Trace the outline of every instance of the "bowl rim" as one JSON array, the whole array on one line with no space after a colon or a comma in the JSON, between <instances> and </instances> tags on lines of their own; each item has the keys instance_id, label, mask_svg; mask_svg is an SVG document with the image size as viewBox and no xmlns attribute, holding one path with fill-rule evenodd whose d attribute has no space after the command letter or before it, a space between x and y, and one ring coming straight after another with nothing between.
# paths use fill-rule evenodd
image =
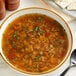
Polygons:
<instances>
[{"instance_id":1,"label":"bowl rim","mask_svg":"<svg viewBox=\"0 0 76 76\"><path fill-rule=\"evenodd\" d=\"M3 24L7 21L7 19L18 12L23 11L23 10L28 10L28 9L41 9L46 11L48 11L53 13L62 19L66 25L70 33L71 36L71 47L70 47L70 50L66 58L65 58L65 60L64 59L62 60L64 62L59 65L56 68L51 69L50 71L46 71L41 73L32 73L32 72L28 72L26 71L25 72L17 68L15 66L14 67L13 66L9 64L10 62L7 61L7 60L5 60L5 58L2 56L1 52L0 54L3 60L13 69L19 72L24 73L24 74L30 74L30 75L42 75L42 74L47 74L47 73L50 73L58 69L59 67L61 67L66 61L70 55L72 50L72 46L73 46L73 36L72 36L72 33L68 24L63 18L63 17L62 17L61 16L53 11L45 8L40 8L40 7L29 7L29 8L23 8L23 9L18 10L9 15L8 17L6 17L6 19L2 22L2 24L1 24L0 29L1 29L2 26L3 26ZM64 60L64 61L63 60Z\"/></svg>"}]
</instances>

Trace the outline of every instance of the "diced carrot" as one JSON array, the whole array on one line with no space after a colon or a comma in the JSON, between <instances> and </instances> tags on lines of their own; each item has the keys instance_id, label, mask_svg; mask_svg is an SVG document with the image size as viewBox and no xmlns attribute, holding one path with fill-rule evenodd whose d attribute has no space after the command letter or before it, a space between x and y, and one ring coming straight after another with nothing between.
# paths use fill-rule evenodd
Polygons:
<instances>
[{"instance_id":1,"label":"diced carrot","mask_svg":"<svg viewBox=\"0 0 76 76\"><path fill-rule=\"evenodd\" d=\"M14 29L17 29L16 25L15 27L14 25Z\"/></svg>"},{"instance_id":2,"label":"diced carrot","mask_svg":"<svg viewBox=\"0 0 76 76\"><path fill-rule=\"evenodd\" d=\"M51 33L46 33L45 35L47 38L50 34Z\"/></svg>"},{"instance_id":3,"label":"diced carrot","mask_svg":"<svg viewBox=\"0 0 76 76\"><path fill-rule=\"evenodd\" d=\"M14 31L15 30L12 30L8 33L12 34ZM16 27L16 26L15 25L15 27Z\"/></svg>"},{"instance_id":4,"label":"diced carrot","mask_svg":"<svg viewBox=\"0 0 76 76\"><path fill-rule=\"evenodd\" d=\"M29 55L24 56L27 58L29 58Z\"/></svg>"},{"instance_id":5,"label":"diced carrot","mask_svg":"<svg viewBox=\"0 0 76 76\"><path fill-rule=\"evenodd\" d=\"M29 44L25 39L24 44L27 44L25 45L29 46Z\"/></svg>"},{"instance_id":6,"label":"diced carrot","mask_svg":"<svg viewBox=\"0 0 76 76\"><path fill-rule=\"evenodd\" d=\"M46 31L46 28L44 28L44 31Z\"/></svg>"},{"instance_id":7,"label":"diced carrot","mask_svg":"<svg viewBox=\"0 0 76 76\"><path fill-rule=\"evenodd\" d=\"M33 60L35 57L35 55L33 53L32 56Z\"/></svg>"},{"instance_id":8,"label":"diced carrot","mask_svg":"<svg viewBox=\"0 0 76 76\"><path fill-rule=\"evenodd\" d=\"M44 54L47 56L45 57L49 57L48 53L45 51Z\"/></svg>"},{"instance_id":9,"label":"diced carrot","mask_svg":"<svg viewBox=\"0 0 76 76\"><path fill-rule=\"evenodd\" d=\"M19 24L21 22L18 20L14 22L17 24Z\"/></svg>"},{"instance_id":10,"label":"diced carrot","mask_svg":"<svg viewBox=\"0 0 76 76\"><path fill-rule=\"evenodd\" d=\"M29 31L33 30L33 26L29 26L28 30L29 28Z\"/></svg>"},{"instance_id":11,"label":"diced carrot","mask_svg":"<svg viewBox=\"0 0 76 76\"><path fill-rule=\"evenodd\" d=\"M19 53L16 53L17 58L18 57L21 57Z\"/></svg>"},{"instance_id":12,"label":"diced carrot","mask_svg":"<svg viewBox=\"0 0 76 76\"><path fill-rule=\"evenodd\" d=\"M56 64L57 61L55 57L54 59L52 56L51 61L51 63Z\"/></svg>"},{"instance_id":13,"label":"diced carrot","mask_svg":"<svg viewBox=\"0 0 76 76\"><path fill-rule=\"evenodd\" d=\"M42 68L41 69L41 70L45 70L49 67L46 66Z\"/></svg>"},{"instance_id":14,"label":"diced carrot","mask_svg":"<svg viewBox=\"0 0 76 76\"><path fill-rule=\"evenodd\" d=\"M14 59L15 57L15 55L13 54L9 54L8 57L10 59Z\"/></svg>"},{"instance_id":15,"label":"diced carrot","mask_svg":"<svg viewBox=\"0 0 76 76\"><path fill-rule=\"evenodd\" d=\"M10 50L12 48L10 44L8 46Z\"/></svg>"},{"instance_id":16,"label":"diced carrot","mask_svg":"<svg viewBox=\"0 0 76 76\"><path fill-rule=\"evenodd\" d=\"M31 67L32 63L32 60L30 59L29 64Z\"/></svg>"},{"instance_id":17,"label":"diced carrot","mask_svg":"<svg viewBox=\"0 0 76 76\"><path fill-rule=\"evenodd\" d=\"M41 35L40 38L41 41L45 39L45 36L43 35Z\"/></svg>"},{"instance_id":18,"label":"diced carrot","mask_svg":"<svg viewBox=\"0 0 76 76\"><path fill-rule=\"evenodd\" d=\"M37 42L39 40L36 38L34 38L34 42Z\"/></svg>"},{"instance_id":19,"label":"diced carrot","mask_svg":"<svg viewBox=\"0 0 76 76\"><path fill-rule=\"evenodd\" d=\"M25 62L24 64L24 62L20 62L18 65L22 67L24 67Z\"/></svg>"},{"instance_id":20,"label":"diced carrot","mask_svg":"<svg viewBox=\"0 0 76 76\"><path fill-rule=\"evenodd\" d=\"M39 49L40 48L40 44L36 44L33 46L37 49Z\"/></svg>"}]
</instances>

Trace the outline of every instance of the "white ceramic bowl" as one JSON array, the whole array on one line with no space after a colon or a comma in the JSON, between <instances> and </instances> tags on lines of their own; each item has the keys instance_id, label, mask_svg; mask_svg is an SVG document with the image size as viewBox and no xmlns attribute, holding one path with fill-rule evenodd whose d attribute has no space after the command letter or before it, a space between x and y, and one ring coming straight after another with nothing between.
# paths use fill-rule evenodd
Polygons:
<instances>
[{"instance_id":1,"label":"white ceramic bowl","mask_svg":"<svg viewBox=\"0 0 76 76\"><path fill-rule=\"evenodd\" d=\"M58 70L62 71L60 70L64 68L63 66L62 68L60 67L64 65L61 64L65 63L65 62L68 58L70 55L72 48L73 40L71 31L68 25L64 19L63 18L52 11L42 8L33 7L31 8L25 8L17 11L13 13L5 19L3 23L1 24L0 37L0 52L2 57L9 66L10 66L16 70L17 70L26 74L33 74L33 73L26 72L22 71L19 69L18 69L10 63L9 64L9 60L8 62L7 60L3 53L2 48L2 43L1 45L2 41L2 36L4 32L4 31L10 22L14 20L16 18L22 15L32 13L38 13L46 15L58 21L62 26L65 30L67 34L69 42L68 52L67 53L63 61L57 66L53 69L45 72L36 74L34 73L34 75L38 75L47 74L47 73L51 75L51 76L58 72L60 71ZM7 47L8 47L8 46L7 45ZM58 76L58 75L57 74L57 76Z\"/></svg>"}]
</instances>

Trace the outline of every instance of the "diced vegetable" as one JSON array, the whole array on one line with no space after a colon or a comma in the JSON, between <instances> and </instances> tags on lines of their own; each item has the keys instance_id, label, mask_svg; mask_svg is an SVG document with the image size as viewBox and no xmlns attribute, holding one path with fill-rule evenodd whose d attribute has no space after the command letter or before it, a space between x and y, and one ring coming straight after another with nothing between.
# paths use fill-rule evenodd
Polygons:
<instances>
[{"instance_id":1,"label":"diced vegetable","mask_svg":"<svg viewBox=\"0 0 76 76\"><path fill-rule=\"evenodd\" d=\"M30 56L32 56L31 52L29 55Z\"/></svg>"},{"instance_id":2,"label":"diced vegetable","mask_svg":"<svg viewBox=\"0 0 76 76\"><path fill-rule=\"evenodd\" d=\"M48 53L45 51L44 54L47 56L45 57L49 57Z\"/></svg>"},{"instance_id":3,"label":"diced vegetable","mask_svg":"<svg viewBox=\"0 0 76 76\"><path fill-rule=\"evenodd\" d=\"M31 59L29 60L29 64L31 67L33 63Z\"/></svg>"},{"instance_id":4,"label":"diced vegetable","mask_svg":"<svg viewBox=\"0 0 76 76\"><path fill-rule=\"evenodd\" d=\"M14 59L15 57L15 55L13 54L9 54L8 57L10 59Z\"/></svg>"},{"instance_id":5,"label":"diced vegetable","mask_svg":"<svg viewBox=\"0 0 76 76\"><path fill-rule=\"evenodd\" d=\"M39 36L42 34L38 33L38 37Z\"/></svg>"},{"instance_id":6,"label":"diced vegetable","mask_svg":"<svg viewBox=\"0 0 76 76\"><path fill-rule=\"evenodd\" d=\"M34 59L36 60L40 58L41 57L35 57Z\"/></svg>"},{"instance_id":7,"label":"diced vegetable","mask_svg":"<svg viewBox=\"0 0 76 76\"><path fill-rule=\"evenodd\" d=\"M56 64L57 63L57 59L55 58L51 58L51 62L52 64Z\"/></svg>"},{"instance_id":8,"label":"diced vegetable","mask_svg":"<svg viewBox=\"0 0 76 76\"><path fill-rule=\"evenodd\" d=\"M16 48L16 45L13 44L12 47L15 48Z\"/></svg>"},{"instance_id":9,"label":"diced vegetable","mask_svg":"<svg viewBox=\"0 0 76 76\"><path fill-rule=\"evenodd\" d=\"M46 66L44 66L44 67L40 69L43 71L49 68Z\"/></svg>"},{"instance_id":10,"label":"diced vegetable","mask_svg":"<svg viewBox=\"0 0 76 76\"><path fill-rule=\"evenodd\" d=\"M39 18L39 19L41 23L43 18L41 17L39 17Z\"/></svg>"}]
</instances>

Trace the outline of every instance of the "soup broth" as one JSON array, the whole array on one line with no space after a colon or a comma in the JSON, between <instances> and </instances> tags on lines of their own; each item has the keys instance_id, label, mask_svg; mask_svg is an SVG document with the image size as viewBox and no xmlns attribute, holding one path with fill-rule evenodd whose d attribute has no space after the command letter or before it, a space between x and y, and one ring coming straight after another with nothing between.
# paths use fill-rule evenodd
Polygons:
<instances>
[{"instance_id":1,"label":"soup broth","mask_svg":"<svg viewBox=\"0 0 76 76\"><path fill-rule=\"evenodd\" d=\"M67 52L68 48L68 40L67 35L64 28L62 27L60 23L59 23L55 20L45 15L41 14L28 14L21 16L17 18L9 24L7 28L5 29L2 39L2 46L3 52L8 61L17 68L19 68L21 70L26 72L39 73L50 70L54 68L61 63L65 56Z\"/></svg>"}]
</instances>

